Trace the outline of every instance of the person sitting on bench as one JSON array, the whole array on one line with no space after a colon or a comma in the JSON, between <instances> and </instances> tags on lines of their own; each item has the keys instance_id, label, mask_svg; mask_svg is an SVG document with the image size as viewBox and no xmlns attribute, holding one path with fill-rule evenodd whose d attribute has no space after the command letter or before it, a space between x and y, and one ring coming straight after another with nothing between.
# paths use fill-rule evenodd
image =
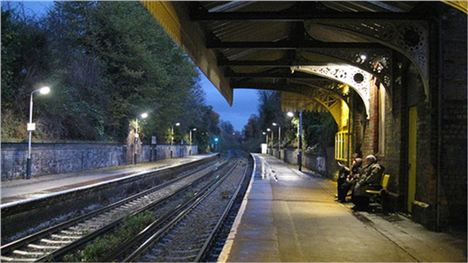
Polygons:
<instances>
[{"instance_id":1,"label":"person sitting on bench","mask_svg":"<svg viewBox=\"0 0 468 263\"><path fill-rule=\"evenodd\" d=\"M373 155L368 155L365 159L366 166L362 169L362 173L360 179L356 184L353 193L352 200L355 205L354 210L367 210L369 205L369 196L366 192L367 189L378 190L382 187L380 184L382 175L384 171L384 167L377 162L377 158Z\"/></svg>"},{"instance_id":2,"label":"person sitting on bench","mask_svg":"<svg viewBox=\"0 0 468 263\"><path fill-rule=\"evenodd\" d=\"M357 168L352 168L355 166L356 160L356 159L360 157L360 154L356 152L352 154L352 163L351 168L348 167L338 161L337 163L340 168L339 174L337 182L337 195L339 201L340 199L340 198L342 186L346 181L347 176L355 170Z\"/></svg>"},{"instance_id":3,"label":"person sitting on bench","mask_svg":"<svg viewBox=\"0 0 468 263\"><path fill-rule=\"evenodd\" d=\"M361 172L362 160L361 158L357 158L354 160L348 175L347 176L344 183L342 183L340 188L338 190L338 198L339 202L346 202L346 197L348 194L349 190L353 191L354 189L354 185L355 185L358 180L359 182Z\"/></svg>"}]
</instances>

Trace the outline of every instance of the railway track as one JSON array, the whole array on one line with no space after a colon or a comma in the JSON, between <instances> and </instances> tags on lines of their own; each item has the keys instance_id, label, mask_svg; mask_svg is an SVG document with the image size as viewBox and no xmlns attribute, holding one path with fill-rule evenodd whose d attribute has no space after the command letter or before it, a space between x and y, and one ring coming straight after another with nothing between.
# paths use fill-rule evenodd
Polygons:
<instances>
[{"instance_id":1,"label":"railway track","mask_svg":"<svg viewBox=\"0 0 468 263\"><path fill-rule=\"evenodd\" d=\"M114 228L125 218L153 208L164 203L172 197L185 191L208 176L212 175L219 168L226 165L227 161L213 163L203 165L193 170L186 171L176 178L159 185L87 214L78 217L7 244L1 247L1 261L8 262L20 262L53 261L59 260L65 255L89 242L98 236L108 232Z\"/></svg>"},{"instance_id":2,"label":"railway track","mask_svg":"<svg viewBox=\"0 0 468 263\"><path fill-rule=\"evenodd\" d=\"M180 205L163 217L158 219L132 239L124 243L106 258L105 261L148 261L152 262L183 261L199 261L205 258L212 247L217 245L215 238L223 223L228 215L245 180L248 164L245 159L240 159L233 164L225 174L214 180L202 190L193 198Z\"/></svg>"}]
</instances>

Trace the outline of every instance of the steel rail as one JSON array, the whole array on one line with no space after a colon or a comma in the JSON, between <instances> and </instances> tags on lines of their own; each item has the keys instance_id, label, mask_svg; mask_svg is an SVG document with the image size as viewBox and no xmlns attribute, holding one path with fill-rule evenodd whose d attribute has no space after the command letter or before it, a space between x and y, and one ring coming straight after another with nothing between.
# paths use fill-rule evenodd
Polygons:
<instances>
[{"instance_id":1,"label":"steel rail","mask_svg":"<svg viewBox=\"0 0 468 263\"><path fill-rule=\"evenodd\" d=\"M216 236L220 230L235 202L238 197L241 190L245 185L245 180L247 176L248 166L248 161L246 167L244 170L241 182L234 193L222 214L215 226L206 240L202 248L195 259L192 261L196 262L200 262L205 258L211 247Z\"/></svg>"},{"instance_id":2,"label":"steel rail","mask_svg":"<svg viewBox=\"0 0 468 263\"><path fill-rule=\"evenodd\" d=\"M174 193L170 195L158 200L138 209L130 214L124 217L118 219L109 224L104 227L90 233L79 240L68 245L60 249L53 252L49 255L43 257L37 260L41 262L44 261L53 261L62 257L74 249L84 245L99 236L109 232L119 225L125 218L139 214L143 212L151 209L165 202L174 196L183 192L188 188L191 187L206 177L212 175L215 170L212 170L203 176L179 189Z\"/></svg>"},{"instance_id":3,"label":"steel rail","mask_svg":"<svg viewBox=\"0 0 468 263\"><path fill-rule=\"evenodd\" d=\"M121 247L124 248L131 249L135 243L143 240L146 236L150 236L130 254L120 262L128 262L134 260L144 252L151 245L159 240L171 229L175 226L211 193L232 173L239 163L237 161L222 177L214 180L206 187L199 194L175 209L169 213L165 215L163 219L155 221L143 231L129 242L121 245ZM115 259L119 257L125 253L122 251Z\"/></svg>"},{"instance_id":4,"label":"steel rail","mask_svg":"<svg viewBox=\"0 0 468 263\"><path fill-rule=\"evenodd\" d=\"M53 234L76 225L79 223L126 205L133 201L162 189L174 183L189 177L192 175L209 168L211 162L203 165L194 170L188 171L183 175L129 197L84 215L82 215L25 237L9 243L0 247L2 256L2 261L8 261L9 257L3 256L9 253L13 253L16 249L27 246L32 243L40 240ZM122 217L103 227L91 232L80 238L50 252L35 253L38 254L43 254L38 258L29 257L17 258L18 257L11 258L11 261L49 261L54 259L87 242L97 236L111 230L113 226L117 225L125 217ZM157 205L174 195L179 193L189 187L194 183L214 172L213 169L197 180L183 187L171 195L156 202L153 202L137 210L141 212L146 207L148 209ZM224 166L227 162L225 161L222 165ZM137 211L135 211L130 214L133 214Z\"/></svg>"}]
</instances>

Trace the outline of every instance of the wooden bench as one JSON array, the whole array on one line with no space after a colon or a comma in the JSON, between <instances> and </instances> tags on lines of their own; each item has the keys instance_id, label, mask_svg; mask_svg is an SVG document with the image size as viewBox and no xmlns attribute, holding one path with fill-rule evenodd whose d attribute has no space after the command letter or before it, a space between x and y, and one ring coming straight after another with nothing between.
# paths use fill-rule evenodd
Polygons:
<instances>
[{"instance_id":1,"label":"wooden bench","mask_svg":"<svg viewBox=\"0 0 468 263\"><path fill-rule=\"evenodd\" d=\"M387 196L389 192L387 188L389 183L390 175L385 173L382 177L381 182L381 189L379 190L366 190L366 193L369 195L370 199L370 203L380 203L385 214L388 210L388 204L385 204L388 200Z\"/></svg>"}]
</instances>

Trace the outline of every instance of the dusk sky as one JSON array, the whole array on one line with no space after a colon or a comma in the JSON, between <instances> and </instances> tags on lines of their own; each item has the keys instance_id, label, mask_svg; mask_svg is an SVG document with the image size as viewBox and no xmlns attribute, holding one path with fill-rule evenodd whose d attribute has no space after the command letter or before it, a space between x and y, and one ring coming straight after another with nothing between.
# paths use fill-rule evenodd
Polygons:
<instances>
[{"instance_id":1,"label":"dusk sky","mask_svg":"<svg viewBox=\"0 0 468 263\"><path fill-rule=\"evenodd\" d=\"M222 120L231 122L236 131L242 131L243 128L251 114L257 114L258 98L256 90L234 90L234 102L231 108L224 98L205 76L201 72L200 84L205 92L206 96L206 103L213 106L214 110L219 113ZM48 9L53 5L53 1L23 1L26 12L40 16L45 15Z\"/></svg>"}]
</instances>

